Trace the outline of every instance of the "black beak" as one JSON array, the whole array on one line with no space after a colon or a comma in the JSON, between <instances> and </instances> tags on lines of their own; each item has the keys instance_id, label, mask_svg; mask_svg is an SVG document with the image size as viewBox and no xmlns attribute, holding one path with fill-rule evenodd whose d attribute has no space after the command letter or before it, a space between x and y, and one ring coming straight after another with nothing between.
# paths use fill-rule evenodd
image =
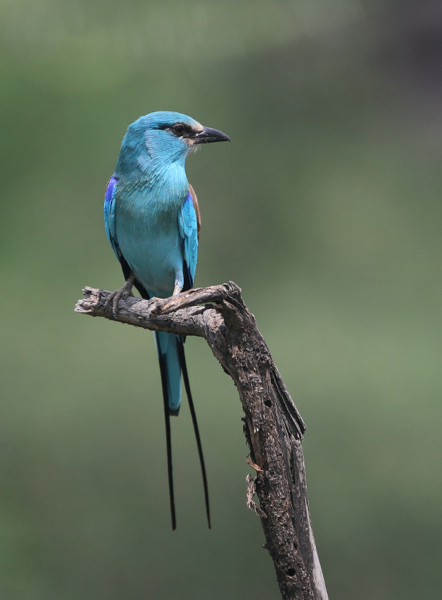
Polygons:
<instances>
[{"instance_id":1,"label":"black beak","mask_svg":"<svg viewBox=\"0 0 442 600\"><path fill-rule=\"evenodd\" d=\"M202 131L196 134L193 139L195 144L213 143L214 142L230 141L230 138L225 134L220 131L208 127L204 127Z\"/></svg>"}]
</instances>

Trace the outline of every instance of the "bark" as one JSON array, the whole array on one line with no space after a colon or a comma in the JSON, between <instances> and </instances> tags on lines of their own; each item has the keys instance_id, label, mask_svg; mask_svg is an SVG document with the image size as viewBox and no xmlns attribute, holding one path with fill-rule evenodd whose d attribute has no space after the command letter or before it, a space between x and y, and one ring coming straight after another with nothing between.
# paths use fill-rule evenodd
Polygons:
<instances>
[{"instance_id":1,"label":"bark","mask_svg":"<svg viewBox=\"0 0 442 600\"><path fill-rule=\"evenodd\" d=\"M257 327L255 319L244 304L239 287L232 283L195 289L167 299L142 300L134 297L120 300L117 321L148 329L204 337L215 356L233 380L238 390L244 413L244 431L250 450L250 464L256 472L256 477L248 476L247 504L260 517L266 540L265 546L273 559L282 598L293 600L328 600L327 592L317 553L310 520L303 452L301 442L305 429L305 425L272 359L266 344ZM113 319L112 312L104 306L110 292L85 287L83 299L78 302L75 310L81 313ZM255 492L259 500L259 508L253 500Z\"/></svg>"}]
</instances>

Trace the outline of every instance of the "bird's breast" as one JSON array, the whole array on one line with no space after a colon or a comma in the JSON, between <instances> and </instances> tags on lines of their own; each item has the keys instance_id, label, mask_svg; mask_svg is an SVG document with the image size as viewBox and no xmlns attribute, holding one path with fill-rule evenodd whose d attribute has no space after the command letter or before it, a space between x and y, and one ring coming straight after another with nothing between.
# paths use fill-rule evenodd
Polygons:
<instances>
[{"instance_id":1,"label":"bird's breast","mask_svg":"<svg viewBox=\"0 0 442 600\"><path fill-rule=\"evenodd\" d=\"M183 267L183 255L178 223L178 213L186 197L184 194L172 193L162 194L154 193L150 190L138 190L137 193L126 194L116 205L116 230L117 240L123 255L138 279L152 296L167 297L172 294L176 279Z\"/></svg>"}]
</instances>

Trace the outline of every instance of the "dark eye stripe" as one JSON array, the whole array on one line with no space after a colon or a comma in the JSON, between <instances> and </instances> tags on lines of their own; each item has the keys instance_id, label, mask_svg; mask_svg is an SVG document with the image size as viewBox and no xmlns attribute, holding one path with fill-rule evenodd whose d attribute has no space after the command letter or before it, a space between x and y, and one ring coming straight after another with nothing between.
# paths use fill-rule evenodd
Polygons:
<instances>
[{"instance_id":1,"label":"dark eye stripe","mask_svg":"<svg viewBox=\"0 0 442 600\"><path fill-rule=\"evenodd\" d=\"M168 124L163 124L158 127L158 129L169 131L173 133L178 137L186 137L192 134L193 132L192 128L188 125L183 123L176 123L172 125Z\"/></svg>"}]
</instances>

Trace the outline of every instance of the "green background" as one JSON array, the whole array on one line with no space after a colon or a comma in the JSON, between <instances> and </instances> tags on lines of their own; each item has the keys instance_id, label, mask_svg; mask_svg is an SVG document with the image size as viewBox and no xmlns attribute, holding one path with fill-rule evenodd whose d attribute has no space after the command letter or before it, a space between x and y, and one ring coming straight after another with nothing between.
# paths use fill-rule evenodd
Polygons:
<instances>
[{"instance_id":1,"label":"green background","mask_svg":"<svg viewBox=\"0 0 442 600\"><path fill-rule=\"evenodd\" d=\"M188 339L187 357L207 461L214 529L207 531L197 456L187 406L173 423L178 530L170 529L159 369L151 333L76 314L72 311L84 285L114 290L122 284L121 270L105 237L102 210L105 184L113 171L126 125L153 110L177 110L229 134L233 143L208 146L187 161L188 176L199 197L203 224L196 284L202 286L232 280L239 284L308 428L304 444L313 527L329 593L333 600L429 600L441 598L442 524L441 437L442 160L442 13L437 3L354 0L162 1L0 0L1 237L0 594L3 600L278 599L279 593L258 518L246 509L246 453L238 394L202 339Z\"/></svg>"}]
</instances>

